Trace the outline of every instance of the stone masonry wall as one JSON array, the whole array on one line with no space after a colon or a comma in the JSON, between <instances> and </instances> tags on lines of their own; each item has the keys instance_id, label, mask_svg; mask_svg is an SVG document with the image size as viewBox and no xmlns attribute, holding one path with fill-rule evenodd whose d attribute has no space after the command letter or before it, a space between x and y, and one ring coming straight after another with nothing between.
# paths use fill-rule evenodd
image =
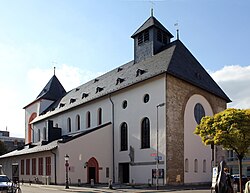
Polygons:
<instances>
[{"instance_id":1,"label":"stone masonry wall","mask_svg":"<svg viewBox=\"0 0 250 193\"><path fill-rule=\"evenodd\" d=\"M226 107L226 101L206 91L174 77L170 75L166 75L166 137L166 184L176 184L177 182L183 184L184 182L184 112L186 104L188 100L192 95L197 94L201 95L206 98L212 107L213 113L217 113L224 110Z\"/></svg>"}]
</instances>

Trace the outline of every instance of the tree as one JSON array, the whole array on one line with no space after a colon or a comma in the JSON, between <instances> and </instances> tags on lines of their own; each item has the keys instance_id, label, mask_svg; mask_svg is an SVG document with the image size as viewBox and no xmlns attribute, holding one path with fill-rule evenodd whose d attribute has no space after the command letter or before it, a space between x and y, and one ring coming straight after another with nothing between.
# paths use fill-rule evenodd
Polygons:
<instances>
[{"instance_id":1,"label":"tree","mask_svg":"<svg viewBox=\"0 0 250 193\"><path fill-rule=\"evenodd\" d=\"M195 133L201 137L202 141L205 145L222 145L223 149L232 150L235 152L238 159L240 180L239 179L240 191L242 193L242 160L248 152L250 145L250 109L246 110L236 109L230 108L218 113L213 116L209 116L203 117L199 125L195 129Z\"/></svg>"}]
</instances>

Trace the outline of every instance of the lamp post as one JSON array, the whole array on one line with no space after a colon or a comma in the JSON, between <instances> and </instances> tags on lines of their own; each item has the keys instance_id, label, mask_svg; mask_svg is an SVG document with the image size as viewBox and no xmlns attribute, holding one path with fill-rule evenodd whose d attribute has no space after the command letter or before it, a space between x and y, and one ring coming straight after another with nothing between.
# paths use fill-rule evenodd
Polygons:
<instances>
[{"instance_id":1,"label":"lamp post","mask_svg":"<svg viewBox=\"0 0 250 193\"><path fill-rule=\"evenodd\" d=\"M65 162L66 174L66 178L65 189L69 189L68 177L68 173L69 161L68 163L69 159L69 155L67 154L63 157L65 158Z\"/></svg>"},{"instance_id":2,"label":"lamp post","mask_svg":"<svg viewBox=\"0 0 250 193\"><path fill-rule=\"evenodd\" d=\"M166 103L162 103L160 104L159 104L156 106L157 110L157 120L156 125L157 123L156 128L156 135L157 133L156 138L156 158L157 156L156 165L156 190L158 190L158 186L159 172L159 149L158 140L159 126L158 121L159 123L158 113L158 109L159 107L163 107L165 104Z\"/></svg>"}]
</instances>

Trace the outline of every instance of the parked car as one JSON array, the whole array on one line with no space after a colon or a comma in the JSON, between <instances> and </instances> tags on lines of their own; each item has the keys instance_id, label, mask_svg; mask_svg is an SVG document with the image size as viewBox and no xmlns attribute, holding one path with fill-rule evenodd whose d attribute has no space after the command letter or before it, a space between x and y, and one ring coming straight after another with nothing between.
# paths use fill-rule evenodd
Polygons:
<instances>
[{"instance_id":1,"label":"parked car","mask_svg":"<svg viewBox=\"0 0 250 193\"><path fill-rule=\"evenodd\" d=\"M239 174L233 174L235 175L231 175L232 181L233 184L237 184L238 190L239 192L239 178L240 180ZM244 190L245 185L248 180L248 178L247 177L243 175L242 178L242 187Z\"/></svg>"},{"instance_id":2,"label":"parked car","mask_svg":"<svg viewBox=\"0 0 250 193\"><path fill-rule=\"evenodd\" d=\"M5 193L11 193L13 189L12 188L12 183L9 178L5 175L0 175L0 192L5 192L3 193L7 192Z\"/></svg>"}]
</instances>

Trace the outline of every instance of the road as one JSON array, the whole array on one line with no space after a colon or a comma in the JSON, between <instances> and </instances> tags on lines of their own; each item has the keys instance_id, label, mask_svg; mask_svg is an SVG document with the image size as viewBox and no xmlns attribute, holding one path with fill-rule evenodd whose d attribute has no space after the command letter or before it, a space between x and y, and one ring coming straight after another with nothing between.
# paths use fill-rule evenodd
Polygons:
<instances>
[{"instance_id":1,"label":"road","mask_svg":"<svg viewBox=\"0 0 250 193\"><path fill-rule=\"evenodd\" d=\"M121 189L111 190L105 187L106 188L88 188L80 187L82 188L76 187L70 187L70 189L66 189L62 186L52 186L34 185L30 185L32 186L26 185L22 185L21 187L22 193L64 193L68 192L81 193L111 193L109 192L122 193L126 192L129 193L152 193L156 192L163 193L171 192L178 193L211 193L211 191L209 190L157 190L159 191L152 190L132 189L131 188L127 189Z\"/></svg>"}]
</instances>

